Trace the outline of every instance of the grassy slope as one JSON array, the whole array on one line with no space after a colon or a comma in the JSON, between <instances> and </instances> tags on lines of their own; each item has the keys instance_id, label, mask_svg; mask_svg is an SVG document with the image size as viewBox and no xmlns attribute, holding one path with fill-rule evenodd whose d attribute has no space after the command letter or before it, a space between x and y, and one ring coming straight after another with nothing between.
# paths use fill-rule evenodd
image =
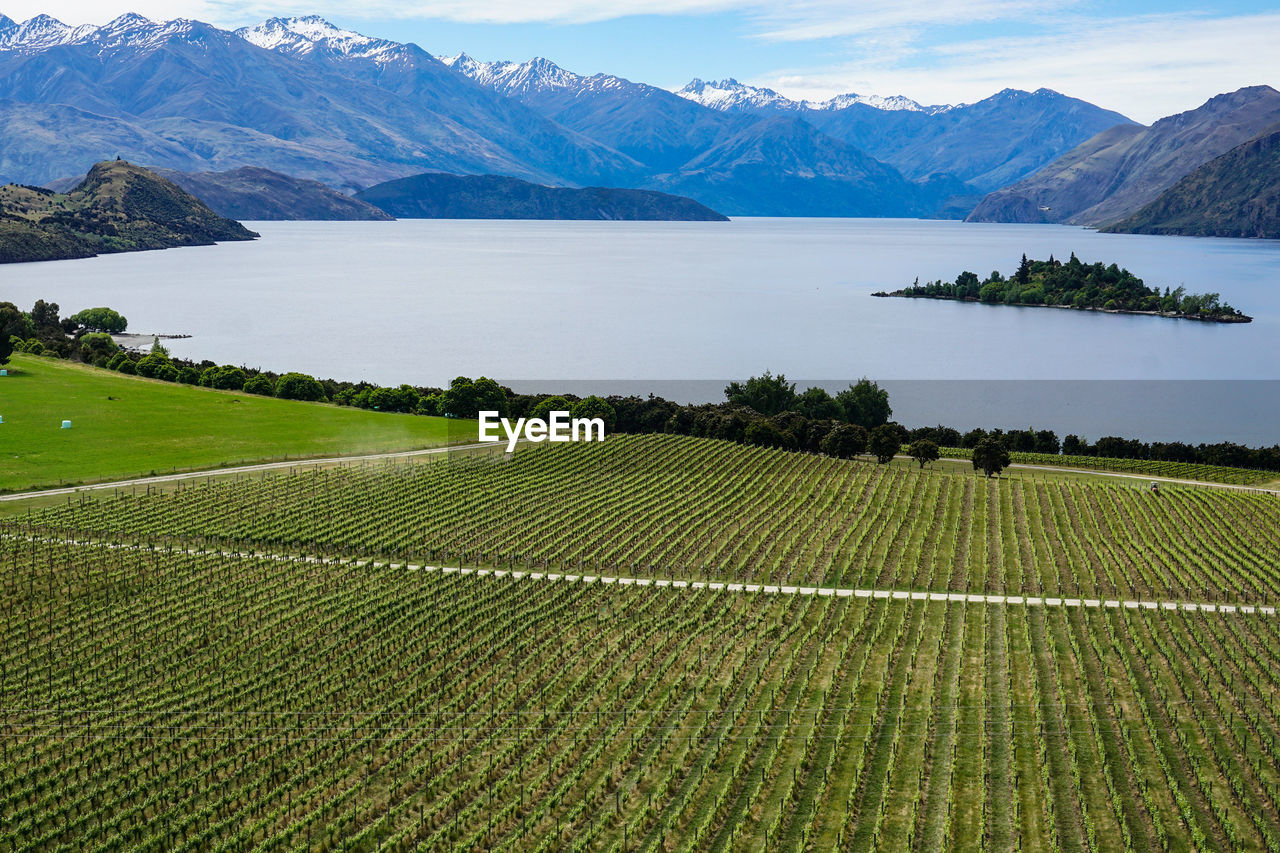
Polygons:
<instances>
[{"instance_id":1,"label":"grassy slope","mask_svg":"<svg viewBox=\"0 0 1280 853\"><path fill-rule=\"evenodd\" d=\"M0 492L78 482L101 481L176 469L195 469L287 457L367 453L418 448L446 443L449 422L444 419L382 414L327 405L287 401L165 383L51 359L14 354L0 385ZM59 429L63 418L73 421L72 430Z\"/></svg>"}]
</instances>

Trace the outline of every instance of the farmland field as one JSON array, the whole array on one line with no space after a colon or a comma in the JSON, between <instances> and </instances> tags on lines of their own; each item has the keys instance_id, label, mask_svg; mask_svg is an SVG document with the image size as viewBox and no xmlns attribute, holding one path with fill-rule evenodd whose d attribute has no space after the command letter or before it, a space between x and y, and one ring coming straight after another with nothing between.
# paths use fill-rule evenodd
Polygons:
<instances>
[{"instance_id":1,"label":"farmland field","mask_svg":"<svg viewBox=\"0 0 1280 853\"><path fill-rule=\"evenodd\" d=\"M1264 485L1280 479L1280 472L1183 462L1024 452L1015 451L1010 454L1012 462L1016 464L1082 469L1135 474L1147 476L1241 485ZM972 459L972 449L947 447L941 450L943 457Z\"/></svg>"},{"instance_id":2,"label":"farmland field","mask_svg":"<svg viewBox=\"0 0 1280 853\"><path fill-rule=\"evenodd\" d=\"M1 657L0 849L454 850L1269 850L1280 844L1280 622L1259 612L1039 606L813 595L533 578L549 572L918 590L1110 596L1227 604L1280 601L1280 497L1174 486L1157 495L1136 486L1068 480L1002 480L849 462L684 438L612 436L606 443L520 450L508 461L483 457L318 470L79 500L0 526L0 573L5 624ZM418 567L461 563L499 568L481 576Z\"/></svg>"},{"instance_id":3,"label":"farmland field","mask_svg":"<svg viewBox=\"0 0 1280 853\"><path fill-rule=\"evenodd\" d=\"M0 492L107 480L278 459L370 453L414 449L447 443L450 423L442 418L399 417L368 411L202 388L131 376L57 359L15 354L0 387ZM72 429L60 430L61 420L71 420Z\"/></svg>"}]
</instances>

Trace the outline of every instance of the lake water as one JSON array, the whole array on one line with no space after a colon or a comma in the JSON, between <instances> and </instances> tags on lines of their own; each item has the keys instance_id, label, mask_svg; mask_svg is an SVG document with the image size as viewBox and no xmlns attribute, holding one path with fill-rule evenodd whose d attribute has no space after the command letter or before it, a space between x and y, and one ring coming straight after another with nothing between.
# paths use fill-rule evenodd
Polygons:
<instances>
[{"instance_id":1,"label":"lake water","mask_svg":"<svg viewBox=\"0 0 1280 853\"><path fill-rule=\"evenodd\" d=\"M901 220L747 219L724 223L530 222L421 220L390 223L249 223L263 238L253 242L0 268L0 297L27 307L38 297L60 303L64 313L106 304L128 315L131 331L192 334L170 346L175 355L386 384L443 384L456 375L490 375L527 388L556 388L571 380L594 380L578 389L651 389L685 399L716 397L723 381L770 369L831 386L864 375L894 382L907 409L896 412L904 422L977 422L1048 425L1071 404L1095 436L1120 421L1171 438L1207 438L1205 389L1237 388L1213 406L1239 427L1238 440L1275 441L1280 412L1265 394L1280 387L1280 242L1107 235L1072 227ZM870 292L970 271L1012 273L1021 255L1066 258L1073 251L1084 261L1118 262L1153 285L1214 292L1256 319L1251 325L1230 325L1055 310L871 297ZM974 384L924 385L909 380L1038 380L1001 384L1006 391L973 405ZM1198 395L1149 430L1154 401ZM1164 385L1167 380L1267 380L1263 383ZM1046 380L1143 380L1121 392L1120 386ZM963 399L973 411L952 418ZM1113 390L1091 399L1092 386ZM671 380L713 380L679 386Z\"/></svg>"}]
</instances>

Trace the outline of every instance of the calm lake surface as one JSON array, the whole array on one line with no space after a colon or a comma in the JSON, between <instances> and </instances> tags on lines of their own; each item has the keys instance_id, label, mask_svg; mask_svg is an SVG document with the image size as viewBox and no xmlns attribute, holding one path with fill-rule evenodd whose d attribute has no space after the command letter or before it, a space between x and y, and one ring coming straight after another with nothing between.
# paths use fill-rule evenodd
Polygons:
<instances>
[{"instance_id":1,"label":"calm lake surface","mask_svg":"<svg viewBox=\"0 0 1280 853\"><path fill-rule=\"evenodd\" d=\"M27 308L37 297L61 303L63 313L106 304L128 315L131 331L192 334L171 346L174 355L385 384L446 384L454 375L490 375L524 388L562 388L570 380L592 380L577 389L651 390L684 399L715 398L724 381L769 369L833 387L862 375L892 381L902 421L1059 426L1070 409L1093 436L1114 423L1152 435L1201 440L1223 436L1205 408L1212 406L1243 441L1280 441L1280 316L1280 242L1109 235L1071 227L900 220L745 219L724 223L533 222L412 220L389 223L249 223L263 239L245 243L0 268L0 296ZM869 297L871 292L971 271L1012 273L1021 255L1067 258L1073 251L1084 261L1118 262L1151 284L1215 292L1256 319L1251 325L1229 325L1056 310ZM986 383L921 383L917 380L1024 380L989 387L975 404L974 396ZM1184 380L1256 380L1229 384ZM1096 380L1143 380L1121 386ZM1188 404L1167 409L1170 396Z\"/></svg>"}]
</instances>

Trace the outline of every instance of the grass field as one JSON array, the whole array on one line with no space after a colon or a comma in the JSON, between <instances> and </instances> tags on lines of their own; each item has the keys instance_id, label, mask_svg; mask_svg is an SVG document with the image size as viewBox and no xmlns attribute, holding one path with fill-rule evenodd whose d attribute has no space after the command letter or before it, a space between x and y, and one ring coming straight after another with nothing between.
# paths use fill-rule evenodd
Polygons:
<instances>
[{"instance_id":1,"label":"grass field","mask_svg":"<svg viewBox=\"0 0 1280 853\"><path fill-rule=\"evenodd\" d=\"M1211 602L1280 599L1280 499L1270 495L1067 480L1004 480L876 466L683 438L613 436L603 444L522 449L512 458L364 465L82 500L0 527L0 580L6 630L0 648L0 702L8 728L0 746L0 850L266 850L957 851L1270 850L1280 841L1280 621L1258 614L885 600L475 576L350 560L382 551L447 561L658 576L812 580L882 587L1043 592L1101 590Z\"/></svg>"},{"instance_id":2,"label":"grass field","mask_svg":"<svg viewBox=\"0 0 1280 853\"><path fill-rule=\"evenodd\" d=\"M150 474L279 459L413 449L446 443L449 422L444 419L402 416L212 390L129 376L59 360L14 354L0 385L0 491L13 491ZM62 420L72 420L72 429L60 429Z\"/></svg>"}]
</instances>

